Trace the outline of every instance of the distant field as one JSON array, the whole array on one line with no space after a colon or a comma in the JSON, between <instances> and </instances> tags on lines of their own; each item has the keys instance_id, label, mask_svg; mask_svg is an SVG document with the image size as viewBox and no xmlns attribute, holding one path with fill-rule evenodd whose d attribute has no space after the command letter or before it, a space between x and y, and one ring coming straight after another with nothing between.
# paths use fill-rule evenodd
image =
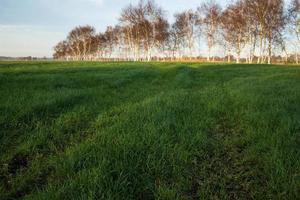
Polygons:
<instances>
[{"instance_id":1,"label":"distant field","mask_svg":"<svg viewBox=\"0 0 300 200\"><path fill-rule=\"evenodd\" d=\"M300 67L295 66L215 64L153 63L39 62L0 62L0 199L196 199L300 199Z\"/></svg>"}]
</instances>

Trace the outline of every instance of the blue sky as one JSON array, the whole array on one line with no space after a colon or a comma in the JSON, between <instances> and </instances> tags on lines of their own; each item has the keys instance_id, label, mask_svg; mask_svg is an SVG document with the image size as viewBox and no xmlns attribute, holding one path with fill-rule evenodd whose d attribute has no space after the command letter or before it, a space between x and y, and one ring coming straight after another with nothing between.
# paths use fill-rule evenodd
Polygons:
<instances>
[{"instance_id":1,"label":"blue sky","mask_svg":"<svg viewBox=\"0 0 300 200\"><path fill-rule=\"evenodd\" d=\"M65 38L68 32L75 26L88 24L97 28L97 31L103 31L109 25L115 25L118 21L119 14L123 7L131 3L135 4L139 0L0 0L0 56L36 56L40 57L45 56L52 56L53 51L53 47L56 43ZM189 8L195 9L200 5L203 0L156 0L157 4L162 6L167 12L168 17L171 18L175 12L181 11ZM225 4L228 0L219 0L220 4Z\"/></svg>"}]
</instances>

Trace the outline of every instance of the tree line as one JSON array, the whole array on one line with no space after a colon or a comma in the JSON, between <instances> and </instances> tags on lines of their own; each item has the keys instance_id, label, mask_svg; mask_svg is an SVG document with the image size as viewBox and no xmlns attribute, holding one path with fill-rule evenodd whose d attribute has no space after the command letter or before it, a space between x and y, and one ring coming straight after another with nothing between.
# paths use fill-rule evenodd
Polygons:
<instances>
[{"instance_id":1,"label":"tree line","mask_svg":"<svg viewBox=\"0 0 300 200\"><path fill-rule=\"evenodd\" d=\"M280 55L280 59L285 62L292 61L299 63L300 43L300 0L293 0L288 4L283 0L238 0L224 8L213 0L204 1L198 8L182 11L174 15L174 22L170 23L166 16L166 11L151 0L141 0L136 6L131 4L122 9L117 26L108 26L105 32L97 33L94 27L88 25L76 27L70 31L66 39L58 43L54 48L54 58L68 60L114 60L137 61L166 60L185 60L204 59L200 54L204 53L207 61L214 61L218 59L225 59L229 62L234 60L238 63L242 61L249 63L270 63L275 59L275 55ZM222 58L215 56L222 54Z\"/></svg>"}]
</instances>

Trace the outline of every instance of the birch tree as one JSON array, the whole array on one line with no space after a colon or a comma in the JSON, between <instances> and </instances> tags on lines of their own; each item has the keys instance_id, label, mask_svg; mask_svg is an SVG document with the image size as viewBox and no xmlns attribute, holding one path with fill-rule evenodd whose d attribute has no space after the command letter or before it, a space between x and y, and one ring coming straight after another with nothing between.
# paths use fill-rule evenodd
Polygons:
<instances>
[{"instance_id":1,"label":"birch tree","mask_svg":"<svg viewBox=\"0 0 300 200\"><path fill-rule=\"evenodd\" d=\"M188 51L187 55L191 60L193 55L194 49L196 26L198 19L196 14L191 10L187 10L180 13L175 14L175 22L178 36L181 37L181 44L183 49L188 49Z\"/></svg>"},{"instance_id":2,"label":"birch tree","mask_svg":"<svg viewBox=\"0 0 300 200\"><path fill-rule=\"evenodd\" d=\"M290 25L292 32L293 37L296 39L296 45L295 59L297 64L299 64L300 39L300 4L299 0L293 0L290 6L289 11L289 19Z\"/></svg>"},{"instance_id":3,"label":"birch tree","mask_svg":"<svg viewBox=\"0 0 300 200\"><path fill-rule=\"evenodd\" d=\"M210 61L213 47L216 45L216 36L218 29L220 21L221 12L221 8L214 0L210 0L210 1L203 3L198 9L199 16L201 17L202 30L206 38L207 45L208 49L208 52L207 61Z\"/></svg>"},{"instance_id":4,"label":"birch tree","mask_svg":"<svg viewBox=\"0 0 300 200\"><path fill-rule=\"evenodd\" d=\"M233 5L229 6L223 13L222 18L222 22L221 24L225 34L225 40L229 42L228 43L232 45L236 52L236 62L240 64L241 52L242 50L245 45L246 37L247 25L244 13L244 6L243 2L239 1Z\"/></svg>"}]
</instances>

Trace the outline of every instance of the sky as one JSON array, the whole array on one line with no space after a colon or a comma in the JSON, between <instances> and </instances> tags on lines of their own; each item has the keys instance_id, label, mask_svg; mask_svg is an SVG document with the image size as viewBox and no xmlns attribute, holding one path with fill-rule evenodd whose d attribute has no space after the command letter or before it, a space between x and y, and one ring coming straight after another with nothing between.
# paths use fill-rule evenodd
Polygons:
<instances>
[{"instance_id":1,"label":"sky","mask_svg":"<svg viewBox=\"0 0 300 200\"><path fill-rule=\"evenodd\" d=\"M60 41L64 39L69 31L76 26L81 25L92 25L99 31L104 31L108 25L114 25L118 23L119 15L122 9L131 3L136 4L139 0L0 0L0 56L22 57L21 56L51 57L53 53L53 47ZM167 16L172 20L173 13L188 9L195 9L201 4L202 0L156 0L156 3L161 6L167 11ZM222 5L229 0L219 0Z\"/></svg>"}]
</instances>

